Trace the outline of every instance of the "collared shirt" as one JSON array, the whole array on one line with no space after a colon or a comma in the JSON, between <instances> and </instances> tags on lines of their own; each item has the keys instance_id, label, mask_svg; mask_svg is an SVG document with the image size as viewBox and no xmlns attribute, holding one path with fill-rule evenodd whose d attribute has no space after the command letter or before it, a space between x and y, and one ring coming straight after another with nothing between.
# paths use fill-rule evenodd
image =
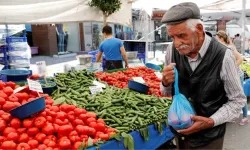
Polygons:
<instances>
[{"instance_id":1,"label":"collared shirt","mask_svg":"<svg viewBox=\"0 0 250 150\"><path fill-rule=\"evenodd\" d=\"M227 50L224 57L222 67L220 74L221 79L224 83L224 88L226 92L226 96L228 97L228 102L225 104L211 116L210 116L214 121L214 126L217 126L226 122L232 122L239 117L241 111L247 100L242 87L241 85L240 78L238 74L236 62L235 58L231 50L227 48ZM205 34L205 38L202 46L197 57L193 58L188 57L188 61L193 71L194 71L204 57L211 41L211 37ZM172 44L170 44L167 49L166 54L165 66L169 65L171 63L172 53ZM161 83L161 92L165 95L172 95L172 88L171 86L167 87L164 87Z\"/></svg>"}]
</instances>

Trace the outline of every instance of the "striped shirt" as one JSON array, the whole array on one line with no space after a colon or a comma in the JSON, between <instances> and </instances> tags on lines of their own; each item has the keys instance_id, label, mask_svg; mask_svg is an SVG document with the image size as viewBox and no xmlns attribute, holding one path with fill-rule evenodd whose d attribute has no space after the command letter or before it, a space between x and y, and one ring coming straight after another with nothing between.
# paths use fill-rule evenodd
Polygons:
<instances>
[{"instance_id":1,"label":"striped shirt","mask_svg":"<svg viewBox=\"0 0 250 150\"><path fill-rule=\"evenodd\" d=\"M214 120L214 126L217 126L224 123L228 122L232 122L239 117L241 111L247 100L242 87L241 84L237 69L236 61L235 58L230 49L228 49L225 54L223 61L222 68L220 74L221 79L224 83L224 87L226 92L226 96L228 97L228 102L226 103L210 117ZM191 68L194 71L204 57L211 41L211 37L210 37L206 35L202 46L199 52L199 53L195 58L191 58L187 57ZM167 49L166 54L165 66L169 65L171 63L172 53L172 44L170 44ZM165 95L172 95L172 88L171 86L165 87L161 84L161 92Z\"/></svg>"}]
</instances>

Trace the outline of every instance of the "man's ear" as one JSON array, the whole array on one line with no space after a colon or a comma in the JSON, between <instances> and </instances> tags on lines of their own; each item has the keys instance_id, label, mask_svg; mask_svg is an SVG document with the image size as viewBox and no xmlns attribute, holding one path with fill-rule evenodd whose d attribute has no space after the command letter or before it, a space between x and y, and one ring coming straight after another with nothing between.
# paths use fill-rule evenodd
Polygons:
<instances>
[{"instance_id":1,"label":"man's ear","mask_svg":"<svg viewBox=\"0 0 250 150\"><path fill-rule=\"evenodd\" d=\"M203 25L202 24L198 24L196 25L196 29L199 33L203 33L204 32Z\"/></svg>"}]
</instances>

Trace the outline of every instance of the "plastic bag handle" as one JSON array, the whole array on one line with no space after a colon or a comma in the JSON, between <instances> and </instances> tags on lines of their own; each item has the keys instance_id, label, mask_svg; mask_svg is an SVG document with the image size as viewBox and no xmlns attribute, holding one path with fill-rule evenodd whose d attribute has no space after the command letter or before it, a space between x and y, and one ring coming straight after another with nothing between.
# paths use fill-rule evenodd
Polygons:
<instances>
[{"instance_id":1,"label":"plastic bag handle","mask_svg":"<svg viewBox=\"0 0 250 150\"><path fill-rule=\"evenodd\" d=\"M175 79L174 86L175 91L175 95L178 95L179 93L178 80L178 72L175 66L173 66Z\"/></svg>"}]
</instances>

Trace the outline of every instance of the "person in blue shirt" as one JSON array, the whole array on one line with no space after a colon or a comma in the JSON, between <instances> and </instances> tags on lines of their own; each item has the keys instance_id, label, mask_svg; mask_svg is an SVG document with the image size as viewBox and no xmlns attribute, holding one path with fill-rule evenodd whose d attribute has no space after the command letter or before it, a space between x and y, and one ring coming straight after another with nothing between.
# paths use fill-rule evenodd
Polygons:
<instances>
[{"instance_id":1,"label":"person in blue shirt","mask_svg":"<svg viewBox=\"0 0 250 150\"><path fill-rule=\"evenodd\" d=\"M105 62L105 70L109 70L123 68L123 64L122 62L124 59L125 63L125 67L128 68L128 60L126 55L126 51L123 44L121 40L113 37L112 32L112 28L109 26L104 26L102 32L103 33L105 40L100 44L99 49L99 51L97 55L96 61L98 62L101 60L102 56L103 52L104 53L106 61Z\"/></svg>"}]
</instances>

